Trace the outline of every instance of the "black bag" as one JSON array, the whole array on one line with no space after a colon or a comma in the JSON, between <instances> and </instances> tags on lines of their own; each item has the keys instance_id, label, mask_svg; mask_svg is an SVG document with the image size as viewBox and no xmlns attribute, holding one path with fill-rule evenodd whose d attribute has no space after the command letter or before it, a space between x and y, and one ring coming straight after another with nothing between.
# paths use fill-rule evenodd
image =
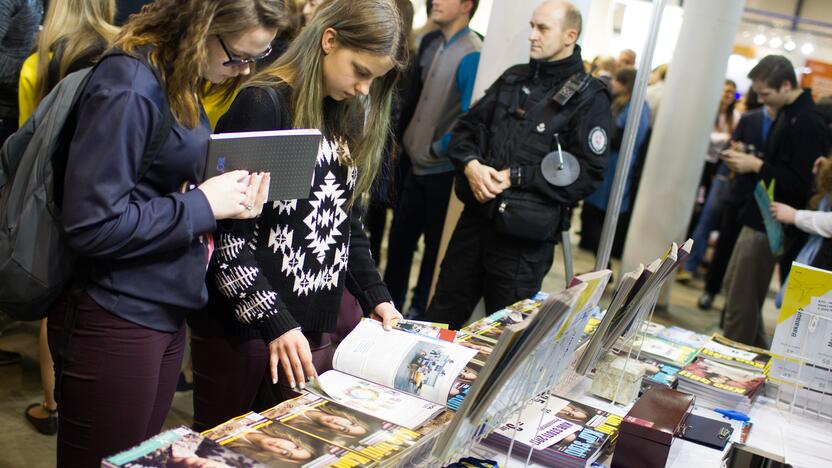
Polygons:
<instances>
[{"instance_id":1,"label":"black bag","mask_svg":"<svg viewBox=\"0 0 832 468\"><path fill-rule=\"evenodd\" d=\"M495 202L496 208L493 218L493 225L496 231L502 234L530 241L540 242L557 240L561 224L561 206L555 204L534 192L508 189L502 193Z\"/></svg>"},{"instance_id":2,"label":"black bag","mask_svg":"<svg viewBox=\"0 0 832 468\"><path fill-rule=\"evenodd\" d=\"M87 82L95 67L89 67L67 75L40 103L33 114L16 133L9 137L0 150L0 309L16 320L37 320L43 318L52 302L69 286L76 264L76 259L66 242L62 231L60 198L63 191L63 179L69 145L75 130L76 107ZM153 132L153 137L146 151L139 174L140 178L144 176L170 133L173 117L166 105ZM154 71L160 83L161 79L143 53L137 59ZM98 63L109 57L127 54L114 50L104 55Z\"/></svg>"}]
</instances>

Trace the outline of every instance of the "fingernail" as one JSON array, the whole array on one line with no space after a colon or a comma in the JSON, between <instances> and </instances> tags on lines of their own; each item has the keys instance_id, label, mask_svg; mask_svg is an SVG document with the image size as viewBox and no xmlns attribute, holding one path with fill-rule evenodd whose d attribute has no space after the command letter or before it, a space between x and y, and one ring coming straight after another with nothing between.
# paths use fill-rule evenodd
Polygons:
<instances>
[{"instance_id":1,"label":"fingernail","mask_svg":"<svg viewBox=\"0 0 832 468\"><path fill-rule=\"evenodd\" d=\"M272 379L273 384L277 384L277 379L278 378L274 377Z\"/></svg>"},{"instance_id":2,"label":"fingernail","mask_svg":"<svg viewBox=\"0 0 832 468\"><path fill-rule=\"evenodd\" d=\"M300 382L298 386L300 390L304 390L305 388L305 384L304 382Z\"/></svg>"},{"instance_id":3,"label":"fingernail","mask_svg":"<svg viewBox=\"0 0 832 468\"><path fill-rule=\"evenodd\" d=\"M296 383L293 381L291 381L290 384L290 388L294 390L295 388L296 390Z\"/></svg>"}]
</instances>

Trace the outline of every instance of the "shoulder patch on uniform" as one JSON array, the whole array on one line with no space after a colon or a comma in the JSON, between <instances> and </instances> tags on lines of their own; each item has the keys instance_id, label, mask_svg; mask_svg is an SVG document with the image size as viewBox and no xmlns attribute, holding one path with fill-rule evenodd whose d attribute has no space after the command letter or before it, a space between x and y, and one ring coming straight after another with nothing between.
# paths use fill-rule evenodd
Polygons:
<instances>
[{"instance_id":1,"label":"shoulder patch on uniform","mask_svg":"<svg viewBox=\"0 0 832 468\"><path fill-rule=\"evenodd\" d=\"M599 155L603 154L607 147L608 138L604 129L598 126L596 126L589 131L588 138L588 144L591 151L596 154Z\"/></svg>"}]
</instances>

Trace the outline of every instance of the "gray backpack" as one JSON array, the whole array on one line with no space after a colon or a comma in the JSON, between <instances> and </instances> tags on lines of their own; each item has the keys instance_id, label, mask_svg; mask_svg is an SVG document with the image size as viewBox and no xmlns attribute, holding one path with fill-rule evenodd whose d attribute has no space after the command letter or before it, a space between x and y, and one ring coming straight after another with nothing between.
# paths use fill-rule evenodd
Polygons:
<instances>
[{"instance_id":1,"label":"gray backpack","mask_svg":"<svg viewBox=\"0 0 832 468\"><path fill-rule=\"evenodd\" d=\"M50 305L70 286L77 271L77 259L66 243L61 223L61 199L63 192L63 182L69 146L76 126L76 107L95 66L66 75L40 103L33 114L18 131L8 138L0 150L0 310L19 320L37 320L45 316ZM146 173L169 134L172 126L172 117L167 105L153 133L153 137L144 155L138 178ZM111 51L101 58L99 64L109 57L126 54L120 51ZM159 77L144 55L136 57Z\"/></svg>"}]
</instances>

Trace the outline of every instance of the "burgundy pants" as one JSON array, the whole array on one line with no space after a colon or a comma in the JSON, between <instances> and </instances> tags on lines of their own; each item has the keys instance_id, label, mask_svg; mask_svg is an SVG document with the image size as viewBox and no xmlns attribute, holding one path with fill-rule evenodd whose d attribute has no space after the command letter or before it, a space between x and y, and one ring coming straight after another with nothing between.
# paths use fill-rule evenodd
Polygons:
<instances>
[{"instance_id":1,"label":"burgundy pants","mask_svg":"<svg viewBox=\"0 0 832 468\"><path fill-rule=\"evenodd\" d=\"M252 408L253 404L264 379L270 379L268 348L261 338L250 339L225 336L204 336L192 328L191 348L194 378L194 430L203 431L214 427L232 418L253 410L263 410L267 408ZM311 347L313 364L319 374L331 369L333 352L329 333L304 333ZM278 363L278 385L270 385L275 404L299 396L288 385L289 380Z\"/></svg>"},{"instance_id":2,"label":"burgundy pants","mask_svg":"<svg viewBox=\"0 0 832 468\"><path fill-rule=\"evenodd\" d=\"M68 342L64 338L65 305L61 300L50 310L48 325L48 341L57 372L63 372L55 391L60 410L57 450L57 467L99 467L102 458L127 449L160 432L171 405L183 356L185 329L184 324L177 332L168 333L152 330L118 317L102 308L85 294L80 301L77 319Z\"/></svg>"}]
</instances>

